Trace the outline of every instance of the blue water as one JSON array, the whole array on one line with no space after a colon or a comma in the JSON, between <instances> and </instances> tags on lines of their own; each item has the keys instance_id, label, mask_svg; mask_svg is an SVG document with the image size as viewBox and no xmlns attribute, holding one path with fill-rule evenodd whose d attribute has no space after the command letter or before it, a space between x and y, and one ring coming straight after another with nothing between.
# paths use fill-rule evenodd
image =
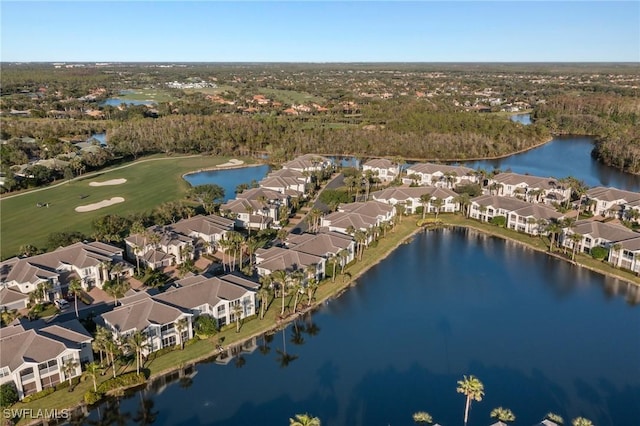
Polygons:
<instances>
[{"instance_id":1,"label":"blue water","mask_svg":"<svg viewBox=\"0 0 640 426\"><path fill-rule=\"evenodd\" d=\"M441 230L422 233L358 279L358 285L322 307L317 313L274 335L266 355L258 351L238 357L225 366L208 363L198 365L192 382L175 381L162 390L141 392L120 402L120 411L134 416L144 398L153 401L158 425L282 425L295 414L308 412L321 418L323 425L412 425L411 414L422 409L432 414L435 421L445 426L463 424L464 397L456 392L456 381L472 373L484 383L486 395L482 402L473 402L469 426L492 424L488 413L497 406L509 407L517 417L516 424L533 425L551 411L564 416L566 425L577 416L586 416L597 425L635 426L640 415L640 291L627 289L627 285L511 243L470 231ZM283 352L294 358L283 367ZM305 332L314 323L317 333ZM297 329L303 341L293 339Z\"/></svg>"},{"instance_id":2,"label":"blue water","mask_svg":"<svg viewBox=\"0 0 640 426\"><path fill-rule=\"evenodd\" d=\"M116 107L123 104L136 105L155 105L157 102L146 100L128 100L117 98L109 98L101 102L99 106L112 106Z\"/></svg>"},{"instance_id":3,"label":"blue water","mask_svg":"<svg viewBox=\"0 0 640 426\"><path fill-rule=\"evenodd\" d=\"M516 114L509 117L512 121L520 123L524 125L528 125L532 124L531 115L529 114Z\"/></svg>"},{"instance_id":4,"label":"blue water","mask_svg":"<svg viewBox=\"0 0 640 426\"><path fill-rule=\"evenodd\" d=\"M95 133L91 135L91 136L88 140L94 139L98 141L102 146L106 146L107 145L106 140L106 133Z\"/></svg>"},{"instance_id":5,"label":"blue water","mask_svg":"<svg viewBox=\"0 0 640 426\"><path fill-rule=\"evenodd\" d=\"M225 192L225 201L235 198L235 190L238 185L245 183L250 184L252 180L259 181L266 176L269 171L269 165L262 165L255 167L248 167L235 169L223 170L206 171L189 174L185 176L185 180L193 186L205 184L216 184L222 187Z\"/></svg>"}]
</instances>

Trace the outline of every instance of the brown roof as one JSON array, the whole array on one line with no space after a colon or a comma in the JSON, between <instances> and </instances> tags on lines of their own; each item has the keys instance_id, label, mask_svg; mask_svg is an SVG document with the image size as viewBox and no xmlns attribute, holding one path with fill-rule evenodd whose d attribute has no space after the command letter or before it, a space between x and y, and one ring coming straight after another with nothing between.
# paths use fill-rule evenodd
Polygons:
<instances>
[{"instance_id":1,"label":"brown roof","mask_svg":"<svg viewBox=\"0 0 640 426\"><path fill-rule=\"evenodd\" d=\"M304 253L312 254L316 256L325 257L329 254L335 254L344 249L348 248L353 242L352 237L335 232L326 232L328 233L310 234L290 235L287 239L288 247Z\"/></svg>"},{"instance_id":2,"label":"brown roof","mask_svg":"<svg viewBox=\"0 0 640 426\"><path fill-rule=\"evenodd\" d=\"M183 313L181 310L167 305L151 298L146 298L140 301L122 306L101 315L104 320L121 332L125 332L129 330L136 330L141 331L152 325L162 325L176 321Z\"/></svg>"},{"instance_id":3,"label":"brown roof","mask_svg":"<svg viewBox=\"0 0 640 426\"><path fill-rule=\"evenodd\" d=\"M513 173L509 172L501 173L494 176L492 180L501 184L514 185L524 184L529 187L543 189L554 189L563 187L563 185L556 179L552 177L543 177Z\"/></svg>"},{"instance_id":4,"label":"brown roof","mask_svg":"<svg viewBox=\"0 0 640 426\"><path fill-rule=\"evenodd\" d=\"M10 288L6 287L0 289L0 306L10 304L22 300L28 299L28 296L20 292Z\"/></svg>"},{"instance_id":5,"label":"brown roof","mask_svg":"<svg viewBox=\"0 0 640 426\"><path fill-rule=\"evenodd\" d=\"M470 174L475 173L475 170L464 166L447 165L443 164L427 163L418 163L411 166L407 169L407 174L416 173L432 174L436 172L447 173L453 173L460 177Z\"/></svg>"},{"instance_id":6,"label":"brown roof","mask_svg":"<svg viewBox=\"0 0 640 426\"><path fill-rule=\"evenodd\" d=\"M589 198L602 200L605 201L611 201L624 200L627 202L632 202L640 200L640 193L622 190L616 188L608 187L595 187L587 190L587 195Z\"/></svg>"},{"instance_id":7,"label":"brown roof","mask_svg":"<svg viewBox=\"0 0 640 426\"><path fill-rule=\"evenodd\" d=\"M259 265L259 267L272 271L280 270L293 271L306 268L308 266L322 262L323 258L318 256L300 252L294 249L285 249L277 247L271 247L273 248L259 250L256 254L260 257L264 259Z\"/></svg>"},{"instance_id":8,"label":"brown roof","mask_svg":"<svg viewBox=\"0 0 640 426\"><path fill-rule=\"evenodd\" d=\"M233 229L235 221L215 215L204 216L202 215L198 215L191 218L181 220L170 227L173 231L186 235L189 235L193 232L208 235L220 234Z\"/></svg>"},{"instance_id":9,"label":"brown roof","mask_svg":"<svg viewBox=\"0 0 640 426\"><path fill-rule=\"evenodd\" d=\"M385 158L378 158L374 159L371 159L364 163L363 166L367 166L373 168L387 169L391 168L395 168L398 166L391 161Z\"/></svg>"},{"instance_id":10,"label":"brown roof","mask_svg":"<svg viewBox=\"0 0 640 426\"><path fill-rule=\"evenodd\" d=\"M632 238L636 238L640 237L640 233L631 230L623 225L612 223L607 223L591 220L582 220L576 222L571 229L571 231L582 235L589 235L595 238L599 238L613 242L625 240Z\"/></svg>"},{"instance_id":11,"label":"brown roof","mask_svg":"<svg viewBox=\"0 0 640 426\"><path fill-rule=\"evenodd\" d=\"M447 199L450 197L456 198L458 194L447 188L423 186L421 187L393 187L371 193L372 197L376 200L388 200L393 199L405 201L409 199L419 199L422 195L429 194L434 198Z\"/></svg>"},{"instance_id":12,"label":"brown roof","mask_svg":"<svg viewBox=\"0 0 640 426\"><path fill-rule=\"evenodd\" d=\"M222 301L232 301L237 300L244 296L249 289L218 277L214 277L187 286L174 289L165 292L154 297L155 300L178 307L185 309L193 309L206 303L212 306L216 306Z\"/></svg>"}]
</instances>

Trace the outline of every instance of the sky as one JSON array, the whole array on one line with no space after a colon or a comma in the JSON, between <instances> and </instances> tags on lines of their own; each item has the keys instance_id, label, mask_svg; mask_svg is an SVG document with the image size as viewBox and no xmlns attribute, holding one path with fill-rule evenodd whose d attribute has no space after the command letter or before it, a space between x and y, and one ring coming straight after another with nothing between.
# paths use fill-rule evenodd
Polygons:
<instances>
[{"instance_id":1,"label":"sky","mask_svg":"<svg viewBox=\"0 0 640 426\"><path fill-rule=\"evenodd\" d=\"M459 1L371 1L244 1L228 2L203 0L199 1L13 1L0 0L0 60L6 62L308 62L640 62L640 1Z\"/></svg>"}]
</instances>

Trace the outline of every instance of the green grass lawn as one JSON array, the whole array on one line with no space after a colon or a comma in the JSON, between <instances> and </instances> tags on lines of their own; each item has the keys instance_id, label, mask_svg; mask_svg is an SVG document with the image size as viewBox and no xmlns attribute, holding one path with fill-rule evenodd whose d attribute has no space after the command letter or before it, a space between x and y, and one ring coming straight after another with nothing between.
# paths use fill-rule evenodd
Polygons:
<instances>
[{"instance_id":1,"label":"green grass lawn","mask_svg":"<svg viewBox=\"0 0 640 426\"><path fill-rule=\"evenodd\" d=\"M327 101L323 98L309 94L309 93L291 90L274 89L266 88L258 89L259 93L264 95L269 98L274 100L283 102L287 104L305 104L309 102L314 102L322 105Z\"/></svg>"},{"instance_id":2,"label":"green grass lawn","mask_svg":"<svg viewBox=\"0 0 640 426\"><path fill-rule=\"evenodd\" d=\"M157 102L167 102L174 101L177 99L164 89L146 88L144 89L137 89L132 93L119 94L117 97L119 99L133 101L142 101L149 100Z\"/></svg>"},{"instance_id":3,"label":"green grass lawn","mask_svg":"<svg viewBox=\"0 0 640 426\"><path fill-rule=\"evenodd\" d=\"M91 234L91 223L95 218L108 214L126 215L130 213L149 211L161 203L182 199L189 186L181 177L185 172L211 167L227 161L229 157L209 157L204 156L191 158L169 157L156 157L148 161L140 161L118 170L110 170L42 191L31 192L15 197L0 200L0 245L2 259L15 255L21 245L30 244L43 249L49 234L53 232L78 231L87 234ZM125 202L91 212L79 213L74 211L75 207L94 203L117 196L125 198ZM128 181L122 185L95 187L88 186L91 181L103 181L125 177ZM49 203L49 207L37 207L38 202ZM81 195L88 197L80 199Z\"/></svg>"}]
</instances>

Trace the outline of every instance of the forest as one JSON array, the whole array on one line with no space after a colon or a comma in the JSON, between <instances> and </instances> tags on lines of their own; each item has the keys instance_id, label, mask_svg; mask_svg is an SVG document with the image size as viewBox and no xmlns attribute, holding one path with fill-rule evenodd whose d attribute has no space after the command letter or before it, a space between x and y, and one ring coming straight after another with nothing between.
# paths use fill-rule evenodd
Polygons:
<instances>
[{"instance_id":1,"label":"forest","mask_svg":"<svg viewBox=\"0 0 640 426\"><path fill-rule=\"evenodd\" d=\"M2 65L3 81L0 100L1 171L7 179L3 191L44 184L54 180L154 153L194 153L267 156L276 163L306 152L363 156L383 156L436 161L473 159L503 156L541 144L556 134L593 134L598 141L593 154L599 161L633 173L640 172L640 145L638 130L640 76L631 64L563 64L107 64L6 64ZM73 167L33 171L35 161L53 158L73 162ZM81 151L77 144L97 133L106 133L107 145ZM535 124L526 126L509 121L509 113L531 112ZM145 104L112 104L104 101L120 98L144 100L147 95L161 99Z\"/></svg>"}]
</instances>

